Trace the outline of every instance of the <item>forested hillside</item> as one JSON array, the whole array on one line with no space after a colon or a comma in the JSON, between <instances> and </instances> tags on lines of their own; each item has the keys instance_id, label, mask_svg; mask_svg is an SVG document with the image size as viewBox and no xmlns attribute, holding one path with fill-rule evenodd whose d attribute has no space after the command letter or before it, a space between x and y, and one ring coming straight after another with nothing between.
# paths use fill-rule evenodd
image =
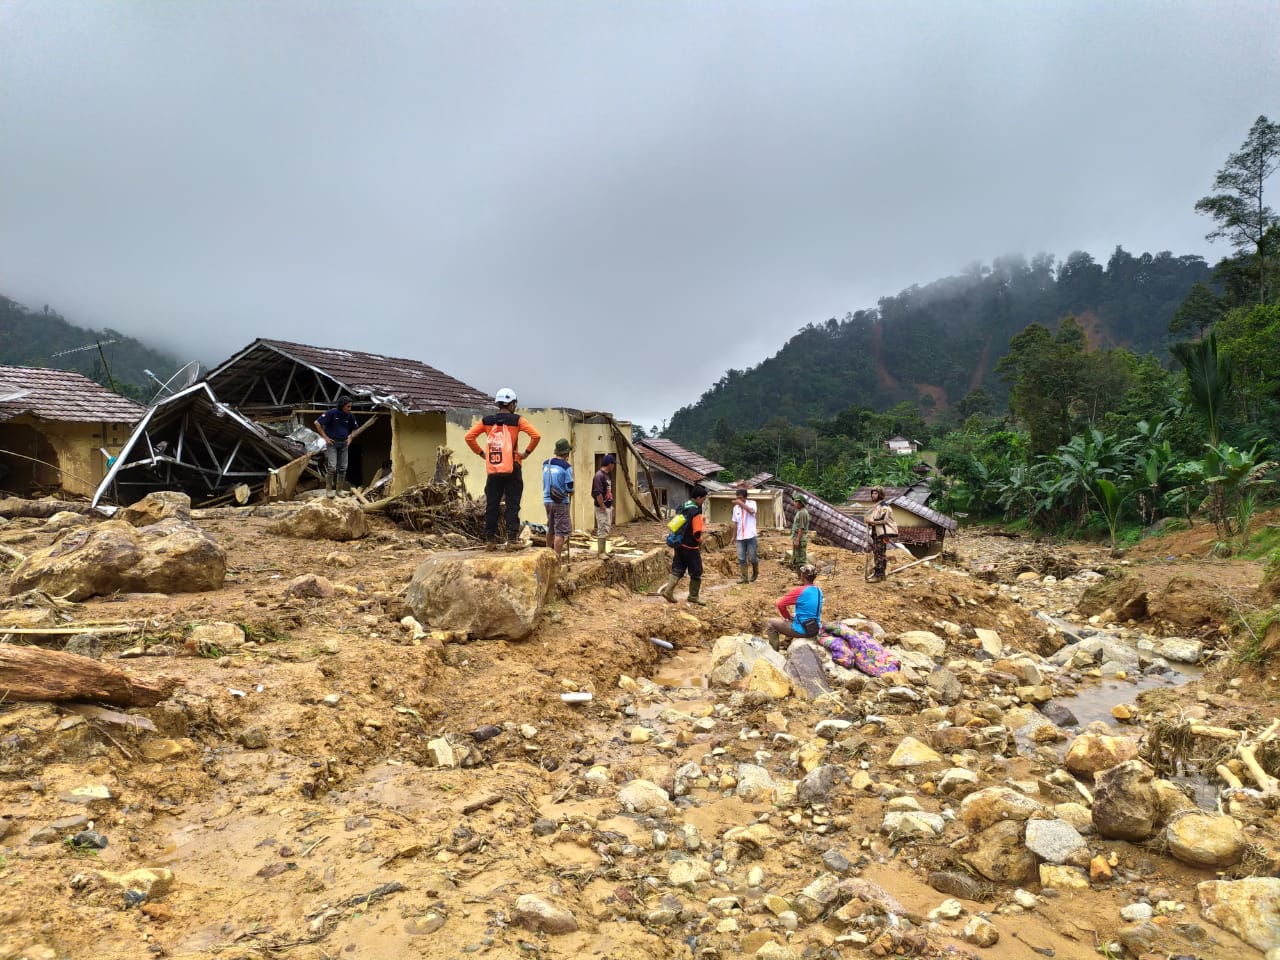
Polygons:
<instances>
[{"instance_id":1,"label":"forested hillside","mask_svg":"<svg viewBox=\"0 0 1280 960\"><path fill-rule=\"evenodd\" d=\"M137 340L111 329L94 330L76 326L47 307L37 313L0 294L0 364L9 365L54 368L79 372L108 387L114 379L116 391L142 401L151 398L156 388L143 371L149 369L162 379L167 379L180 365L174 358L146 346Z\"/></svg>"},{"instance_id":2,"label":"forested hillside","mask_svg":"<svg viewBox=\"0 0 1280 960\"><path fill-rule=\"evenodd\" d=\"M1104 267L1086 253L1075 252L1059 265L1051 256L999 258L993 264L880 299L877 307L802 328L778 353L750 370L730 370L696 402L675 412L663 435L696 448L704 448L721 418L737 430L753 430L778 417L795 424L832 417L852 406L885 410L905 400L926 412L955 405L979 387L1003 406L1009 388L994 370L1015 335L1034 322L1056 329L1059 319L1074 314L1093 348L1124 346L1138 354L1167 351L1171 319L1194 284L1210 282L1211 270L1202 257L1163 253L1134 256L1118 246Z\"/></svg>"}]
</instances>

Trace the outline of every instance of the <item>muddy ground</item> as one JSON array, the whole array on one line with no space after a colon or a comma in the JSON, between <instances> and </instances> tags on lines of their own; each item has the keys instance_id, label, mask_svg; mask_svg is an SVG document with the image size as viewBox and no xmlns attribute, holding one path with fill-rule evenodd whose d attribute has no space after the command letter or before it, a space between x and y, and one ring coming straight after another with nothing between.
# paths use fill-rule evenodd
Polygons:
<instances>
[{"instance_id":1,"label":"muddy ground","mask_svg":"<svg viewBox=\"0 0 1280 960\"><path fill-rule=\"evenodd\" d=\"M153 722L155 732L134 730L47 704L0 706L0 957L371 958L752 956L764 942L790 943L795 957L857 955L862 949L819 923L789 934L760 903L770 893L792 896L821 871L820 850L836 844L929 930L927 941L903 949L927 955L948 951L994 958L1093 956L1122 923L1116 911L1136 893L1104 886L1068 897L1043 896L1035 910L1012 907L1009 889L964 905L969 913L998 911L999 944L982 950L959 940L961 921L930 927L922 917L945 897L927 885L929 843L896 843L878 834L885 799L873 794L841 798L820 819L740 799L711 779L676 816L655 819L620 812L617 788L636 776L671 785L672 772L691 759L717 769L807 740L821 718L857 714L858 693L844 690L835 702L727 703L730 693L705 688L706 652L720 635L756 632L793 580L782 562L785 537L765 535L759 582L739 586L732 549L708 552L703 608L675 605L615 584L601 560L575 558L540 629L526 642L441 643L411 637L401 593L431 540L375 519L373 535L350 544L289 540L266 533L267 519L237 518L201 522L231 558L226 586L209 594L99 597L71 610L73 623L132 623L132 632L105 637L106 654L138 674L179 678L179 692L157 707L130 711ZM1094 546L1044 547L999 538L960 536L942 559L873 586L863 582L863 557L817 545L828 618L865 616L894 633L952 622L966 628L949 642L963 655L974 627L997 630L1007 648L1047 654L1059 642L1031 607L1073 609L1078 589L1032 577L1054 555L1076 568L1110 570L1119 564ZM658 830L689 850L721 847L723 831L763 819L791 838L763 855L764 886L752 888L732 870L709 888L670 890ZM1275 679L1227 666L1183 688L1189 703L1200 692L1212 715L1273 715ZM1213 878L1146 847L1099 840L1144 888L1161 886L1195 915L1194 883ZM903 735L929 736L909 709L872 732L858 758L880 782L919 788L928 779L881 766ZM532 893L573 910L579 930L553 936L514 925L513 901ZM236 652L188 649L190 627L213 620L242 624L251 642ZM142 867L170 869L174 883L133 905L113 876ZM0 528L0 540L23 553L49 544L55 535L40 520L15 520ZM333 599L288 599L284 584L303 573L322 574L337 586ZM1212 926L1197 956L1262 956ZM1011 755L991 758L985 770L999 782L1037 775L1030 760ZM464 767L434 768L428 743L445 735L458 744ZM109 840L101 851L76 850L64 838L90 826ZM1229 588L1245 600L1262 571L1233 565ZM1137 558L1123 573L1167 578L1172 561ZM1214 591L1214 567L1182 557L1179 569ZM1228 643L1215 622L1177 625L1221 648ZM634 525L620 531L642 547L658 546L659 526ZM572 707L559 699L568 689L593 691L592 703ZM677 650L663 655L649 637L668 639Z\"/></svg>"}]
</instances>

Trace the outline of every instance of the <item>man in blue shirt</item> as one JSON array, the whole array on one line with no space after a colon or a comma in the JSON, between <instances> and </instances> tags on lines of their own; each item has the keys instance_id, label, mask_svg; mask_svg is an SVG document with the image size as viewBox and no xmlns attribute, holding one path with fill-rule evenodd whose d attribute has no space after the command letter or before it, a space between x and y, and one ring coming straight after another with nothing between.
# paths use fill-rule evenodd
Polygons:
<instances>
[{"instance_id":1,"label":"man in blue shirt","mask_svg":"<svg viewBox=\"0 0 1280 960\"><path fill-rule=\"evenodd\" d=\"M568 460L572 448L569 440L563 438L556 441L554 449L555 456L543 462L543 484L544 504L547 516L547 546L552 547L558 560L564 561L568 559L566 547L572 528L570 513L570 499L573 493L574 483L572 466Z\"/></svg>"},{"instance_id":2,"label":"man in blue shirt","mask_svg":"<svg viewBox=\"0 0 1280 960\"><path fill-rule=\"evenodd\" d=\"M338 406L326 412L314 422L315 429L326 442L325 459L326 464L325 483L327 497L335 496L335 486L339 495L347 490L348 444L351 436L359 427L352 413L352 398L344 396L339 399Z\"/></svg>"},{"instance_id":3,"label":"man in blue shirt","mask_svg":"<svg viewBox=\"0 0 1280 960\"><path fill-rule=\"evenodd\" d=\"M800 569L801 585L795 588L778 600L776 605L781 617L768 620L765 627L766 637L774 650L780 649L780 637L791 638L815 638L820 631L823 600L823 592L815 584L817 573L816 567L811 564L805 564Z\"/></svg>"}]
</instances>

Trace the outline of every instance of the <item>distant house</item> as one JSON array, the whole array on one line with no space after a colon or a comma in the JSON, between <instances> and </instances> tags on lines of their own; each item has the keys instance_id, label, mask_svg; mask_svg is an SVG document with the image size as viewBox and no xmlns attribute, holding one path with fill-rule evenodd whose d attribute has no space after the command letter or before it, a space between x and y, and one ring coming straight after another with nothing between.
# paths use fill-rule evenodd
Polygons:
<instances>
[{"instance_id":1,"label":"distant house","mask_svg":"<svg viewBox=\"0 0 1280 960\"><path fill-rule=\"evenodd\" d=\"M917 453L920 447L919 442L899 436L895 436L885 441L886 448L894 455L907 455Z\"/></svg>"},{"instance_id":2,"label":"distant house","mask_svg":"<svg viewBox=\"0 0 1280 960\"><path fill-rule=\"evenodd\" d=\"M636 442L636 449L653 476L654 491L661 508L665 510L676 509L687 500L694 485L702 484L709 489L727 489L727 485L719 483L715 478L725 468L720 465L669 440L661 438L645 438Z\"/></svg>"},{"instance_id":3,"label":"distant house","mask_svg":"<svg viewBox=\"0 0 1280 960\"><path fill-rule=\"evenodd\" d=\"M493 396L417 360L260 338L209 372L202 381L159 403L139 427L99 494L125 504L154 489L180 489L198 503L216 498L239 483L248 484L256 493L279 486L274 481L286 471L290 478L281 495L290 495L300 474L321 475L313 422L343 396L350 396L361 431L350 450L349 477L358 487L391 473L386 492L394 495L433 478L438 447L450 448L454 462L466 468L465 486L474 498L483 495L486 474L483 463L466 445L462 437L479 417L495 411ZM543 441L526 467L521 516L543 521L540 466L560 436L572 440L572 461L583 490L606 452L624 457L621 469L634 475L634 465L615 441L613 420L562 408L526 409L519 410L542 435ZM594 522L589 495L574 498L573 523L584 530ZM615 513L620 523L636 515L631 497L615 497Z\"/></svg>"},{"instance_id":4,"label":"distant house","mask_svg":"<svg viewBox=\"0 0 1280 960\"><path fill-rule=\"evenodd\" d=\"M890 504L899 532L897 540L913 548L913 552L931 554L941 552L946 533L956 530L958 525L954 519L931 508L927 505L934 493L927 479L905 487L884 486L886 501ZM839 509L844 515L860 518L864 516L871 503L871 487L865 486L854 490L848 503Z\"/></svg>"},{"instance_id":5,"label":"distant house","mask_svg":"<svg viewBox=\"0 0 1280 960\"><path fill-rule=\"evenodd\" d=\"M146 408L109 390L77 373L55 369L0 366L0 490L24 496L60 490L73 495L90 495L106 473L109 459L119 451L135 423L143 416Z\"/></svg>"}]
</instances>

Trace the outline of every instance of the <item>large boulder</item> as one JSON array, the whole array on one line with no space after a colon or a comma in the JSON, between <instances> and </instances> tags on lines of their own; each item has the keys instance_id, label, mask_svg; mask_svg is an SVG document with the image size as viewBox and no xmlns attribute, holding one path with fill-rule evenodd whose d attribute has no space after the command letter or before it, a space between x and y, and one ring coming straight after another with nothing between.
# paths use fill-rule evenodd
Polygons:
<instances>
[{"instance_id":1,"label":"large boulder","mask_svg":"<svg viewBox=\"0 0 1280 960\"><path fill-rule=\"evenodd\" d=\"M1196 811L1188 811L1179 815L1168 824L1165 833L1170 853L1178 860L1196 867L1223 868L1240 862L1248 845L1240 823L1231 817Z\"/></svg>"},{"instance_id":2,"label":"large boulder","mask_svg":"<svg viewBox=\"0 0 1280 960\"><path fill-rule=\"evenodd\" d=\"M1136 841L1148 839L1154 832L1160 816L1160 799L1153 782L1154 776L1152 769L1142 761L1134 759L1123 762L1096 775L1092 821L1099 835L1106 838Z\"/></svg>"},{"instance_id":3,"label":"large boulder","mask_svg":"<svg viewBox=\"0 0 1280 960\"><path fill-rule=\"evenodd\" d=\"M521 640L534 630L555 585L557 565L555 554L544 548L511 553L445 552L428 557L416 570L406 592L406 601L417 620L438 629L460 631L477 638Z\"/></svg>"},{"instance_id":4,"label":"large boulder","mask_svg":"<svg viewBox=\"0 0 1280 960\"><path fill-rule=\"evenodd\" d=\"M1015 820L1002 820L985 829L962 838L951 846L971 868L987 879L999 883L1023 883L1036 878L1037 856L1024 846L1024 822Z\"/></svg>"},{"instance_id":5,"label":"large boulder","mask_svg":"<svg viewBox=\"0 0 1280 960\"><path fill-rule=\"evenodd\" d=\"M745 634L724 636L716 640L711 651L709 681L712 686L721 687L734 686L751 674L758 660L766 660L781 672L786 672L787 660L784 655L774 650L762 639Z\"/></svg>"},{"instance_id":6,"label":"large boulder","mask_svg":"<svg viewBox=\"0 0 1280 960\"><path fill-rule=\"evenodd\" d=\"M302 539L323 539L339 541L349 541L359 539L367 535L369 529L365 514L357 502L347 498L320 498L309 502L294 513L269 526L268 531L278 535Z\"/></svg>"},{"instance_id":7,"label":"large boulder","mask_svg":"<svg viewBox=\"0 0 1280 960\"><path fill-rule=\"evenodd\" d=\"M137 527L148 526L166 519L191 520L191 501L188 495L175 491L155 491L119 511L116 518Z\"/></svg>"},{"instance_id":8,"label":"large boulder","mask_svg":"<svg viewBox=\"0 0 1280 960\"><path fill-rule=\"evenodd\" d=\"M935 660L941 659L945 654L946 645L944 640L936 634L930 631L918 630L900 632L897 637L895 643L904 650L921 653Z\"/></svg>"},{"instance_id":9,"label":"large boulder","mask_svg":"<svg viewBox=\"0 0 1280 960\"><path fill-rule=\"evenodd\" d=\"M1280 947L1280 878L1268 877L1252 877L1233 881L1207 881L1196 885L1202 915L1211 922L1229 931L1259 950L1266 952Z\"/></svg>"},{"instance_id":10,"label":"large boulder","mask_svg":"<svg viewBox=\"0 0 1280 960\"><path fill-rule=\"evenodd\" d=\"M1078 736L1073 740L1066 753L1064 760L1065 767L1074 774L1085 776L1094 775L1125 761L1135 758L1138 754L1138 744L1132 739L1120 737L1113 737L1102 734L1086 733Z\"/></svg>"},{"instance_id":11,"label":"large boulder","mask_svg":"<svg viewBox=\"0 0 1280 960\"><path fill-rule=\"evenodd\" d=\"M9 590L14 595L33 588L77 602L93 596L125 592L183 593L213 590L222 587L226 571L226 552L202 529L175 519L168 519L139 529L121 520L109 520L90 528L74 531L55 544L32 554L13 572Z\"/></svg>"}]
</instances>

